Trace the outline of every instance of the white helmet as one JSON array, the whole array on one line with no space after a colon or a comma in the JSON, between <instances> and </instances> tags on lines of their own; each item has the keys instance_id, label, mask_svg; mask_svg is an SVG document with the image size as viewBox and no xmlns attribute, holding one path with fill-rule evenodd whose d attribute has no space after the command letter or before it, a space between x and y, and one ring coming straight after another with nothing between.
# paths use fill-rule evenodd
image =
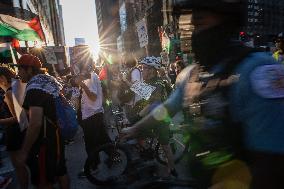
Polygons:
<instances>
[{"instance_id":1,"label":"white helmet","mask_svg":"<svg viewBox=\"0 0 284 189\"><path fill-rule=\"evenodd\" d=\"M154 67L156 69L160 69L161 67L161 59L160 57L156 57L152 56L150 57L145 57L141 60L139 60L139 64L143 64Z\"/></svg>"}]
</instances>

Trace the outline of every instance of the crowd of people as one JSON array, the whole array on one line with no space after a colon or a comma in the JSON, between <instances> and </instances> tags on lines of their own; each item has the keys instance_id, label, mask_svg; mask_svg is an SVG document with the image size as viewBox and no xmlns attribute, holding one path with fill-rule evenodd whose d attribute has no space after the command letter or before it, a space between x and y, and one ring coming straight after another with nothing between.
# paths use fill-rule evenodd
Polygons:
<instances>
[{"instance_id":1,"label":"crowd of people","mask_svg":"<svg viewBox=\"0 0 284 189\"><path fill-rule=\"evenodd\" d=\"M167 65L162 65L160 57L149 56L141 57L130 56L120 60L116 54L111 61L105 60L104 66L99 69L95 67L95 62L89 63L82 67L79 75L69 75L58 78L49 75L38 58L30 54L23 54L12 68L6 65L0 66L0 86L3 91L3 103L1 111L5 110L0 120L0 124L5 126L7 148L21 188L27 189L30 183L40 189L53 188L53 184L58 182L61 189L71 188L66 164L63 138L59 135L61 131L56 122L56 103L54 99L64 93L77 110L79 124L83 130L85 147L88 156L92 155L97 147L111 141L106 130L108 123L105 118L110 104L120 107L124 113L124 121L129 127L123 129L120 138L138 138L138 143L143 143L143 139L152 133L156 136L164 151L167 159L167 175L177 177L172 151L169 144L169 127L172 117L178 112L182 111L186 118L185 122L192 128L191 149L189 156L190 172L197 182L198 188L212 188L216 189L245 188L259 189L264 188L279 189L284 187L283 179L284 157L283 105L284 93L284 42L283 33L278 36L276 45L278 49L271 58L268 54L246 46L233 37L243 25L244 5L241 0L230 1L220 0L213 3L209 0L182 1L175 7L179 10L190 10L192 14L191 22L194 27L192 38L192 49L196 63L188 65L178 59ZM12 79L20 79L23 83L27 83L22 107L27 114L28 124L24 125L17 117L13 100L12 87ZM154 88L147 98L133 91L131 87L138 83L143 83ZM85 176L84 170L78 170L80 178ZM7 183L8 179L2 178L0 181ZM13 71L16 66L18 72ZM28 168L31 174L29 179ZM57 81L63 81L64 85Z\"/></svg>"},{"instance_id":2,"label":"crowd of people","mask_svg":"<svg viewBox=\"0 0 284 189\"><path fill-rule=\"evenodd\" d=\"M118 62L114 60L113 64L106 63L100 70L95 69L95 62L83 67L79 75L75 76L69 75L58 78L49 75L46 69L42 67L42 62L35 56L31 54L23 54L15 65L4 65L0 66L0 77L1 81L0 86L3 91L4 102L2 108L3 116L0 122L5 128L5 136L7 149L13 165L16 171L18 180L21 188L28 188L30 182L39 188L52 188L53 184L58 181L61 188L70 188L69 180L66 167L64 145L69 141L64 141L60 135L60 129L56 124L56 111L55 98L63 93L77 111L79 123L83 131L84 135L85 148L88 156L92 154L95 149L101 145L111 141L107 133L106 128L107 123L104 118L104 109L107 109L107 101L121 107L125 110L125 118L128 124L133 124L139 120L153 109L152 105L163 102L169 94L173 86L165 68L161 69L160 58L154 57L146 57L142 60L138 62L134 57L125 61L124 75L120 73ZM148 100L143 99L138 95L134 93L133 97L125 101L118 99L117 94L121 82L127 83L127 88L137 81L143 81L157 88ZM28 123L25 127L21 127L17 118L13 101L12 92L12 80L20 79L22 83L27 83L25 93L25 97L22 106L27 113ZM172 154L169 145L168 127L161 127L155 131L170 161L168 167L169 174L177 175L174 165ZM77 174L81 178L85 177L83 169ZM28 171L26 166L28 166L31 173L31 179L28 175ZM17 75L13 68L17 67ZM107 72L104 77L104 72Z\"/></svg>"}]
</instances>

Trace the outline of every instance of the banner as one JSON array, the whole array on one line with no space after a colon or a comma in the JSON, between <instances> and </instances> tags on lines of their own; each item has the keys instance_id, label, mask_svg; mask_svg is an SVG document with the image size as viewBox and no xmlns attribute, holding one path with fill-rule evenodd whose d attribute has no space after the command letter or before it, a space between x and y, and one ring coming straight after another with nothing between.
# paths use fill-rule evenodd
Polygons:
<instances>
[{"instance_id":1,"label":"banner","mask_svg":"<svg viewBox=\"0 0 284 189\"><path fill-rule=\"evenodd\" d=\"M136 23L137 33L138 33L139 43L141 48L146 46L148 43L148 36L146 24L145 19L142 19L142 20Z\"/></svg>"}]
</instances>

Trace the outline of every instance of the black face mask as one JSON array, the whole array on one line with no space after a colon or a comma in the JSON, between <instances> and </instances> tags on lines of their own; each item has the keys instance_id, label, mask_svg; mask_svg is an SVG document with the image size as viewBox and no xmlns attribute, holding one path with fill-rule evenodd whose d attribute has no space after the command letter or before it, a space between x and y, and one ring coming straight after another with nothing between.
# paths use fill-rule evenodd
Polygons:
<instances>
[{"instance_id":1,"label":"black face mask","mask_svg":"<svg viewBox=\"0 0 284 189\"><path fill-rule=\"evenodd\" d=\"M193 32L192 37L192 50L195 55L196 60L203 66L207 68L209 68L218 63L224 54L226 49L229 45L232 32L230 32L230 27L224 24L220 25L218 25L197 33Z\"/></svg>"}]
</instances>

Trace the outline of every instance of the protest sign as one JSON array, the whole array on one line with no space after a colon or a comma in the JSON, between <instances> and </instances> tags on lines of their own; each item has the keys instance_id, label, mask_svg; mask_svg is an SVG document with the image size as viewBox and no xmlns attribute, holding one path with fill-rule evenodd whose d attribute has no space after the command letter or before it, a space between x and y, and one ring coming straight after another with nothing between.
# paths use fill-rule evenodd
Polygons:
<instances>
[{"instance_id":1,"label":"protest sign","mask_svg":"<svg viewBox=\"0 0 284 189\"><path fill-rule=\"evenodd\" d=\"M148 35L147 30L146 23L144 19L142 19L142 20L136 23L136 25L139 41L140 47L145 47L148 43Z\"/></svg>"},{"instance_id":2,"label":"protest sign","mask_svg":"<svg viewBox=\"0 0 284 189\"><path fill-rule=\"evenodd\" d=\"M143 82L137 81L131 86L131 88L130 89L144 99L147 100L151 97L151 95L156 88L156 87L149 85Z\"/></svg>"},{"instance_id":3,"label":"protest sign","mask_svg":"<svg viewBox=\"0 0 284 189\"><path fill-rule=\"evenodd\" d=\"M57 64L57 59L55 54L54 49L53 47L42 47L44 48L44 52L43 50L46 60L46 62L49 64Z\"/></svg>"}]
</instances>

